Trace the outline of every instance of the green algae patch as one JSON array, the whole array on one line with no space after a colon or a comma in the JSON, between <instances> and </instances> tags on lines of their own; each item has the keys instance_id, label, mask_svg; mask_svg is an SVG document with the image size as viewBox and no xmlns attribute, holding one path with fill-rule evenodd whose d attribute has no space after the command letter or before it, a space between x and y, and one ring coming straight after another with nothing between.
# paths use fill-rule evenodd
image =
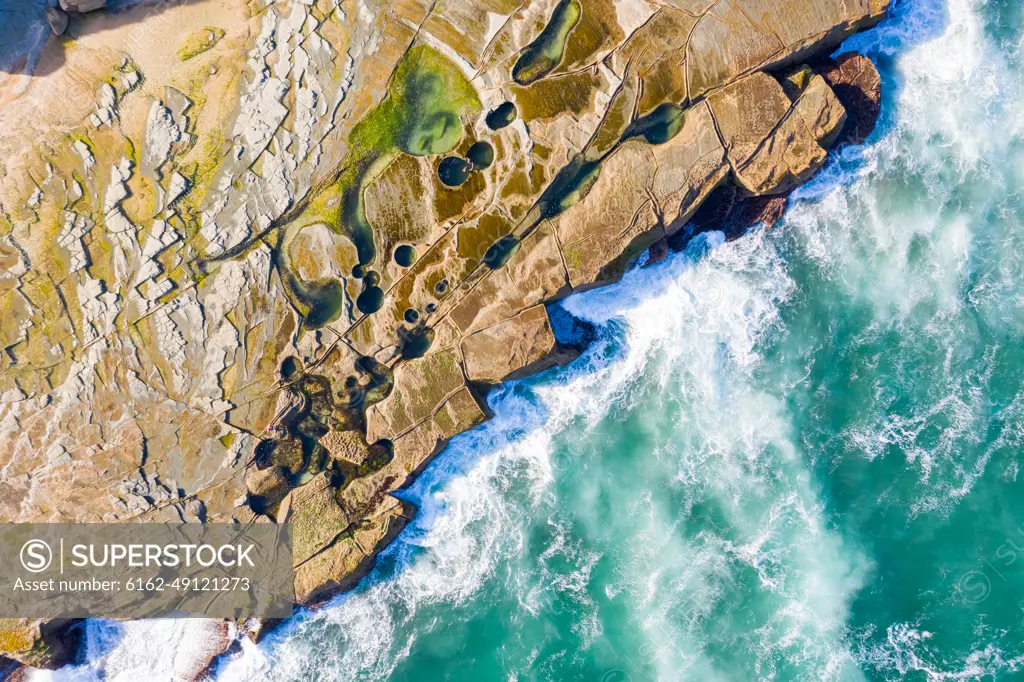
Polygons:
<instances>
[{"instance_id":1,"label":"green algae patch","mask_svg":"<svg viewBox=\"0 0 1024 682\"><path fill-rule=\"evenodd\" d=\"M372 263L375 256L373 229L366 218L362 192L402 153L418 156L448 153L458 145L463 135L461 117L480 111L481 104L475 89L456 65L431 47L424 45L411 49L398 65L388 85L388 96L355 125L349 137L349 154L340 177L316 197L300 218L303 224L321 222L352 239L362 264Z\"/></svg>"},{"instance_id":2,"label":"green algae patch","mask_svg":"<svg viewBox=\"0 0 1024 682\"><path fill-rule=\"evenodd\" d=\"M183 45L177 52L178 59L182 61L187 61L213 48L226 34L224 30L216 27L207 27L194 33L188 37Z\"/></svg>"},{"instance_id":3,"label":"green algae patch","mask_svg":"<svg viewBox=\"0 0 1024 682\"><path fill-rule=\"evenodd\" d=\"M555 8L548 23L538 37L524 49L512 70L512 77L519 85L527 85L541 79L555 69L563 59L570 34L579 22L583 12L579 0L562 0Z\"/></svg>"}]
</instances>

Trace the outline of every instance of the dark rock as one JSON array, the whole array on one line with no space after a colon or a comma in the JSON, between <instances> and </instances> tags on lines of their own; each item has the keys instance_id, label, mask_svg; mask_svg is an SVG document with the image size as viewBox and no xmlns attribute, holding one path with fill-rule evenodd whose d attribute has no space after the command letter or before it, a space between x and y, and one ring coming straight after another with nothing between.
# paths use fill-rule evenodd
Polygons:
<instances>
[{"instance_id":1,"label":"dark rock","mask_svg":"<svg viewBox=\"0 0 1024 682\"><path fill-rule=\"evenodd\" d=\"M690 223L693 229L693 235L710 230L723 229L735 205L738 191L736 186L730 182L725 182L712 191L691 218Z\"/></svg>"},{"instance_id":2,"label":"dark rock","mask_svg":"<svg viewBox=\"0 0 1024 682\"><path fill-rule=\"evenodd\" d=\"M732 241L744 235L748 229L764 222L765 229L770 229L782 218L788 203L788 196L756 196L747 198L737 202L724 226L724 230L727 241Z\"/></svg>"},{"instance_id":3,"label":"dark rock","mask_svg":"<svg viewBox=\"0 0 1024 682\"><path fill-rule=\"evenodd\" d=\"M66 32L69 22L69 18L66 12L59 8L55 7L51 7L46 9L45 17L47 22L55 35L60 36Z\"/></svg>"},{"instance_id":4,"label":"dark rock","mask_svg":"<svg viewBox=\"0 0 1024 682\"><path fill-rule=\"evenodd\" d=\"M652 244L648 251L648 259L644 266L651 266L662 261L668 256L669 248L667 240L663 238Z\"/></svg>"},{"instance_id":5,"label":"dark rock","mask_svg":"<svg viewBox=\"0 0 1024 682\"><path fill-rule=\"evenodd\" d=\"M871 60L856 52L850 52L828 60L817 67L818 72L824 77L847 112L846 122L836 142L838 144L859 144L864 142L874 129L881 110L881 77Z\"/></svg>"}]
</instances>

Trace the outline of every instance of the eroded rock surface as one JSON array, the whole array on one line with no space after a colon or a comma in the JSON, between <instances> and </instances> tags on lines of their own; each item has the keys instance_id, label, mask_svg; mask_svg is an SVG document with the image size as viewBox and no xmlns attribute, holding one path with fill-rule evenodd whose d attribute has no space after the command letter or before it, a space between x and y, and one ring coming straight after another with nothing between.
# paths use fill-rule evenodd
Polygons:
<instances>
[{"instance_id":1,"label":"eroded rock surface","mask_svg":"<svg viewBox=\"0 0 1024 682\"><path fill-rule=\"evenodd\" d=\"M789 192L822 168L835 144L863 142L878 116L881 82L872 64L859 55L823 58L847 36L883 18L887 0L703 0L657 3L640 0L487 0L476 2L293 0L127 3L73 19L74 51L55 38L0 75L0 159L0 423L0 521L230 520L296 524L296 598L311 605L355 584L416 512L392 494L409 483L454 436L487 420L488 387L569 361L577 352L555 339L547 304L618 278L645 250L654 261L704 230L722 229L730 239L780 218ZM60 657L36 655L40 624L16 622L9 631L36 635L0 641L10 656L30 665L53 666ZM32 20L45 27L45 2Z\"/></svg>"}]
</instances>

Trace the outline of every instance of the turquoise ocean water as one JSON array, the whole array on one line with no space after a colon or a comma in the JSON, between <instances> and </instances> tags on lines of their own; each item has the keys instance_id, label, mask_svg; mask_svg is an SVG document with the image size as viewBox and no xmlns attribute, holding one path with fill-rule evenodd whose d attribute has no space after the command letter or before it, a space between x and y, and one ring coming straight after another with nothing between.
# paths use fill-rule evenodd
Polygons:
<instances>
[{"instance_id":1,"label":"turquoise ocean water","mask_svg":"<svg viewBox=\"0 0 1024 682\"><path fill-rule=\"evenodd\" d=\"M599 326L599 340L572 366L507 386L491 397L496 420L456 439L408 493L422 512L358 590L280 630L259 647L249 644L216 670L219 682L319 680L469 681L1024 680L1024 317L1024 19L1018 0L905 0L884 25L847 43L873 57L886 78L884 121L866 146L846 149L817 180L800 191L780 227L724 245L715 235L657 265L633 270L619 285L568 299L565 310ZM166 679L167 657L189 649L186 625L168 622L116 625L89 624L89 663L41 677L70 681Z\"/></svg>"}]
</instances>

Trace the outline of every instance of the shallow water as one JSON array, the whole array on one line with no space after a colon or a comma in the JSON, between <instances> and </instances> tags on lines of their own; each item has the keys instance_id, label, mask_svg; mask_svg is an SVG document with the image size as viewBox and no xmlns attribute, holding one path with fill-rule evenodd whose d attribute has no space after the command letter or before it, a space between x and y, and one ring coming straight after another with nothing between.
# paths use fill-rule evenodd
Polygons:
<instances>
[{"instance_id":1,"label":"shallow water","mask_svg":"<svg viewBox=\"0 0 1024 682\"><path fill-rule=\"evenodd\" d=\"M1017 679L1024 664L1024 498L1019 476L1024 414L1024 47L1020 7L1008 1L904 2L883 26L850 42L879 62L886 79L885 121L866 146L848 149L796 199L779 228L724 245L715 235L655 266L632 270L620 284L566 300L567 311L600 326L600 337L587 354L568 368L512 384L491 396L496 419L455 441L406 494L423 509L360 588L319 612L302 616L257 647L250 644L216 671L218 681L267 680L636 680L942 680ZM163 680L167 657L190 646L184 624L168 622L119 625L91 622L90 663L51 675L57 680Z\"/></svg>"}]
</instances>

